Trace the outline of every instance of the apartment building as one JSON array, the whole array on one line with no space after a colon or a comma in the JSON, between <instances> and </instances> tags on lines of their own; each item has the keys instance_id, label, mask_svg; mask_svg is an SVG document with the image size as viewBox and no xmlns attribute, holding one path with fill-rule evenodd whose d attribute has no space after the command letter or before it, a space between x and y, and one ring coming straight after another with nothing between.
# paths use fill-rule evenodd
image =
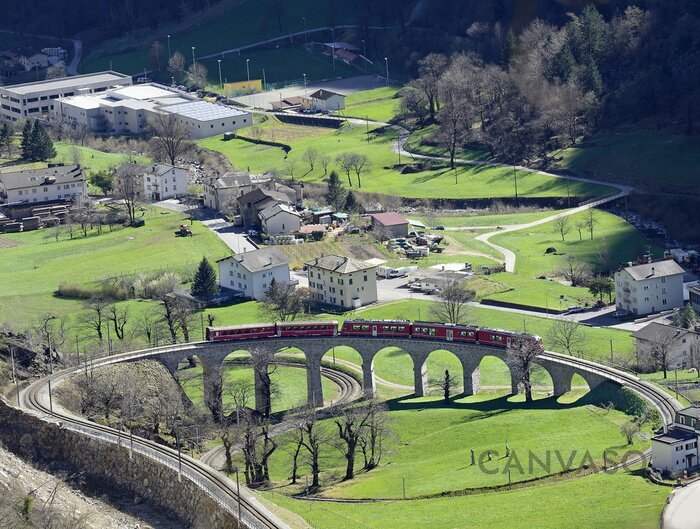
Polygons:
<instances>
[{"instance_id":1,"label":"apartment building","mask_svg":"<svg viewBox=\"0 0 700 529\"><path fill-rule=\"evenodd\" d=\"M683 296L683 278L684 270L674 261L669 259L661 261L631 266L626 267L615 273L616 304L617 310L636 315L644 315L681 307L684 303Z\"/></svg>"},{"instance_id":2,"label":"apartment building","mask_svg":"<svg viewBox=\"0 0 700 529\"><path fill-rule=\"evenodd\" d=\"M127 163L117 169L114 178L114 191L116 195L123 194L127 186L132 184L126 180L133 178L134 190L137 200L147 202L153 202L183 196L187 193L189 169L160 163L155 163L151 165L146 165Z\"/></svg>"},{"instance_id":3,"label":"apartment building","mask_svg":"<svg viewBox=\"0 0 700 529\"><path fill-rule=\"evenodd\" d=\"M88 186L87 179L79 165L72 165L66 166L60 165L42 169L34 169L0 173L0 196L4 196L8 204L30 203L30 204L63 200L79 201L88 196Z\"/></svg>"},{"instance_id":4,"label":"apartment building","mask_svg":"<svg viewBox=\"0 0 700 529\"><path fill-rule=\"evenodd\" d=\"M339 255L330 255L320 257L306 263L308 274L309 287L312 299L320 303L346 309L355 309L373 303L377 301L376 265Z\"/></svg>"},{"instance_id":5,"label":"apartment building","mask_svg":"<svg viewBox=\"0 0 700 529\"><path fill-rule=\"evenodd\" d=\"M227 257L217 261L219 270L219 282L221 287L239 292L242 296L262 301L273 279L278 283L289 283L290 279L289 266L289 259L281 252L275 248L264 248Z\"/></svg>"}]
</instances>

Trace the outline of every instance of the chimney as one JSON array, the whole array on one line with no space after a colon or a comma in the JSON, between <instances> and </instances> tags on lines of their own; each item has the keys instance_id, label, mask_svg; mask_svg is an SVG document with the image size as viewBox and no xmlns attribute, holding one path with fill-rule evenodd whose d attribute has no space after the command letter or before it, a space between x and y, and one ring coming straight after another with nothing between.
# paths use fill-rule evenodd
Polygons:
<instances>
[{"instance_id":1,"label":"chimney","mask_svg":"<svg viewBox=\"0 0 700 529\"><path fill-rule=\"evenodd\" d=\"M652 276L655 275L655 267L652 267L651 270L651 274Z\"/></svg>"}]
</instances>

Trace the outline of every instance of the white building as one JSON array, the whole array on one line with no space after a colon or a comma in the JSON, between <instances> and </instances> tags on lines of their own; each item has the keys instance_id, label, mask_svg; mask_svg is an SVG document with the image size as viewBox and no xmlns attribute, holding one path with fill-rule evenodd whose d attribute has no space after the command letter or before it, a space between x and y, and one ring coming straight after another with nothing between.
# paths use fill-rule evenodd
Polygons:
<instances>
[{"instance_id":1,"label":"white building","mask_svg":"<svg viewBox=\"0 0 700 529\"><path fill-rule=\"evenodd\" d=\"M653 437L651 442L652 456L652 463L654 468L659 468L668 473L680 473L697 467L699 463L698 440L700 433L700 407L694 406L677 411L674 422L665 433Z\"/></svg>"},{"instance_id":2,"label":"white building","mask_svg":"<svg viewBox=\"0 0 700 529\"><path fill-rule=\"evenodd\" d=\"M37 117L49 114L55 110L56 100L65 97L98 93L115 87L132 85L132 80L130 76L110 71L96 73L0 87L0 117L13 121L29 117Z\"/></svg>"},{"instance_id":3,"label":"white building","mask_svg":"<svg viewBox=\"0 0 700 529\"><path fill-rule=\"evenodd\" d=\"M375 266L366 262L338 255L321 256L307 263L308 279L312 299L320 303L347 309L355 309L373 303L377 301L377 288Z\"/></svg>"},{"instance_id":4,"label":"white building","mask_svg":"<svg viewBox=\"0 0 700 529\"><path fill-rule=\"evenodd\" d=\"M281 203L276 203L260 211L259 216L260 218L262 231L270 235L279 234L286 234L298 232L301 226L301 216L294 207Z\"/></svg>"},{"instance_id":5,"label":"white building","mask_svg":"<svg viewBox=\"0 0 700 529\"><path fill-rule=\"evenodd\" d=\"M148 83L114 89L99 94L85 95L81 94L59 99L55 104L51 114L52 119L66 123L75 127L86 126L92 131L137 135L143 133L148 125L148 119L157 114L174 114L180 122L187 126L191 138L198 139L233 131L248 126L252 123L252 117L249 113L235 108L200 100L188 94L154 83Z\"/></svg>"},{"instance_id":6,"label":"white building","mask_svg":"<svg viewBox=\"0 0 700 529\"><path fill-rule=\"evenodd\" d=\"M180 167L176 167L168 164L155 163L151 165L145 165L126 163L117 169L114 176L114 191L116 195L123 193L127 178L135 178L135 192L137 200L147 202L153 202L183 196L187 193L189 169Z\"/></svg>"},{"instance_id":7,"label":"white building","mask_svg":"<svg viewBox=\"0 0 700 529\"><path fill-rule=\"evenodd\" d=\"M257 188L275 190L274 176L270 173L258 174L253 174L241 171L229 172L222 175L217 175L206 177L203 182L204 206L218 210L231 209L231 204L239 197Z\"/></svg>"},{"instance_id":8,"label":"white building","mask_svg":"<svg viewBox=\"0 0 700 529\"><path fill-rule=\"evenodd\" d=\"M274 248L265 248L231 256L217 261L219 269L219 283L221 287L239 292L244 296L260 301L264 299L266 293L273 279L278 283L290 283L289 261L283 253Z\"/></svg>"},{"instance_id":9,"label":"white building","mask_svg":"<svg viewBox=\"0 0 700 529\"><path fill-rule=\"evenodd\" d=\"M690 367L695 364L694 357L697 358L700 353L700 334L694 329L686 329L670 325L666 325L656 322L652 322L631 335L636 339L636 347L638 362L643 366L650 366L655 369L654 353L663 353L668 359L667 369L678 369Z\"/></svg>"},{"instance_id":10,"label":"white building","mask_svg":"<svg viewBox=\"0 0 700 529\"><path fill-rule=\"evenodd\" d=\"M341 94L324 89L320 89L310 95L311 103L311 107L317 110L321 110L336 111L345 108L345 96Z\"/></svg>"},{"instance_id":11,"label":"white building","mask_svg":"<svg viewBox=\"0 0 700 529\"><path fill-rule=\"evenodd\" d=\"M88 184L80 166L76 165L57 166L41 169L35 169L0 173L0 195L4 195L7 203L11 204L22 203L38 203L62 200L70 200L79 201L88 196Z\"/></svg>"},{"instance_id":12,"label":"white building","mask_svg":"<svg viewBox=\"0 0 700 529\"><path fill-rule=\"evenodd\" d=\"M627 267L615 273L616 306L618 311L625 311L631 314L638 315L649 314L671 309L682 307L684 303L683 296L683 277L684 271L674 260L666 260Z\"/></svg>"}]
</instances>

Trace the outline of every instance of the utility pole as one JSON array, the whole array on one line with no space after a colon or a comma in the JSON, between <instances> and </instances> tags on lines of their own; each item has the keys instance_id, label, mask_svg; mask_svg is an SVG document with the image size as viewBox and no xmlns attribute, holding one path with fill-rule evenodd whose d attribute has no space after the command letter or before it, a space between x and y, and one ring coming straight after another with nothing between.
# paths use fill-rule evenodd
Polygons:
<instances>
[{"instance_id":1,"label":"utility pole","mask_svg":"<svg viewBox=\"0 0 700 529\"><path fill-rule=\"evenodd\" d=\"M389 74L388 59L389 58L385 57L386 75L386 84L388 87L389 83Z\"/></svg>"},{"instance_id":2,"label":"utility pole","mask_svg":"<svg viewBox=\"0 0 700 529\"><path fill-rule=\"evenodd\" d=\"M219 59L217 60L218 64L218 69L220 85L220 89L221 89L223 93L223 89L222 75L221 66L221 59Z\"/></svg>"},{"instance_id":3,"label":"utility pole","mask_svg":"<svg viewBox=\"0 0 700 529\"><path fill-rule=\"evenodd\" d=\"M262 70L263 78L263 91L267 91L266 75L264 67Z\"/></svg>"},{"instance_id":4,"label":"utility pole","mask_svg":"<svg viewBox=\"0 0 700 529\"><path fill-rule=\"evenodd\" d=\"M402 477L402 481L403 497L404 501L406 498L406 488L405 479L406 478Z\"/></svg>"},{"instance_id":5,"label":"utility pole","mask_svg":"<svg viewBox=\"0 0 700 529\"><path fill-rule=\"evenodd\" d=\"M53 414L52 396L52 392L51 381L49 378L48 383L49 401L50 409L50 413Z\"/></svg>"},{"instance_id":6,"label":"utility pole","mask_svg":"<svg viewBox=\"0 0 700 529\"><path fill-rule=\"evenodd\" d=\"M167 37L168 55L169 60L171 57L171 53L170 34L168 34Z\"/></svg>"},{"instance_id":7,"label":"utility pole","mask_svg":"<svg viewBox=\"0 0 700 529\"><path fill-rule=\"evenodd\" d=\"M305 72L303 75L304 92L304 96L308 95L307 94L307 78Z\"/></svg>"},{"instance_id":8,"label":"utility pole","mask_svg":"<svg viewBox=\"0 0 700 529\"><path fill-rule=\"evenodd\" d=\"M12 375L13 381L15 385L17 396L17 404L20 408L20 398L18 382L15 367L14 348L10 345L10 351L12 370Z\"/></svg>"},{"instance_id":9,"label":"utility pole","mask_svg":"<svg viewBox=\"0 0 700 529\"><path fill-rule=\"evenodd\" d=\"M239 526L241 523L241 500L240 491L239 472L239 468L237 465L235 468L236 477L237 497L238 516Z\"/></svg>"},{"instance_id":10,"label":"utility pole","mask_svg":"<svg viewBox=\"0 0 700 529\"><path fill-rule=\"evenodd\" d=\"M193 65L196 64L195 55L195 46L193 46L191 47L192 53L192 59Z\"/></svg>"}]
</instances>

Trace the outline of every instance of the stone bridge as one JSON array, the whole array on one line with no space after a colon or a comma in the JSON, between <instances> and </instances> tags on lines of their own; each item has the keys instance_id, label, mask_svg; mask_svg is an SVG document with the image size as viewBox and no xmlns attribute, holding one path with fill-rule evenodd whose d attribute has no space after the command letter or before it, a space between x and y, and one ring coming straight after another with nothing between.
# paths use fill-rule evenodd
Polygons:
<instances>
[{"instance_id":1,"label":"stone bridge","mask_svg":"<svg viewBox=\"0 0 700 529\"><path fill-rule=\"evenodd\" d=\"M268 359L287 348L297 348L305 355L307 370L307 392L309 405L317 407L324 405L321 371L321 359L336 346L346 346L355 350L362 359L363 382L364 396L371 397L375 394L374 359L378 353L387 347L398 347L405 351L413 362L415 396L425 396L428 387L427 370L427 359L432 352L440 350L451 351L460 362L463 370L463 386L465 395L472 395L479 392L481 387L480 364L485 357L492 356L501 359L507 367L505 349L475 344L462 344L450 342L393 338L352 338L339 336L332 338L316 338L262 339L238 342L186 344L182 351L176 350L151 355L164 364L171 374L175 375L179 365L188 357L197 356L203 368L204 391L207 398L221 401L221 396L212 392L213 382L220 374L224 359L234 351L246 351L254 355L259 352L266 352L260 356ZM578 373L592 389L606 380L605 376L578 366L573 366L551 357L537 358L534 363L542 367L551 376L554 396L560 396L570 391L573 376ZM255 380L256 409L265 410L269 404L263 391L259 371L267 369L269 362L257 370ZM511 370L511 393L518 394L518 381Z\"/></svg>"}]
</instances>

